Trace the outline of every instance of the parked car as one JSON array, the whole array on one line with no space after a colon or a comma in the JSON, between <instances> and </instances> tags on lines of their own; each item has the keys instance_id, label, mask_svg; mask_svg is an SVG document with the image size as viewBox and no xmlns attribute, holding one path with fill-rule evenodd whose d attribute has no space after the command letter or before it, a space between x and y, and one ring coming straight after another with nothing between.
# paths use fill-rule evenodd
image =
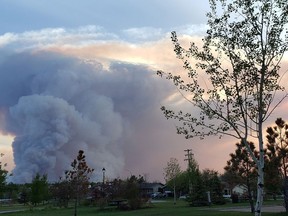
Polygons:
<instances>
[{"instance_id":1,"label":"parked car","mask_svg":"<svg viewBox=\"0 0 288 216\"><path fill-rule=\"evenodd\" d=\"M152 199L156 199L163 198L163 194L160 192L154 192L156 193L152 193L151 196Z\"/></svg>"},{"instance_id":2,"label":"parked car","mask_svg":"<svg viewBox=\"0 0 288 216\"><path fill-rule=\"evenodd\" d=\"M182 195L178 198L180 199L184 199L185 200L189 198L189 195L187 194L183 195Z\"/></svg>"}]
</instances>

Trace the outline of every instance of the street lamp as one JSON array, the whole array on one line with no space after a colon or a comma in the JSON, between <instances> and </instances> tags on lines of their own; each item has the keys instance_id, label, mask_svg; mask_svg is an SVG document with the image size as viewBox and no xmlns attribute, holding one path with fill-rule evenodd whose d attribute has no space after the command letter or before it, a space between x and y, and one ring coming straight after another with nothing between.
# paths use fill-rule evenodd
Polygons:
<instances>
[{"instance_id":1,"label":"street lamp","mask_svg":"<svg viewBox=\"0 0 288 216\"><path fill-rule=\"evenodd\" d=\"M102 169L103 175L103 185L104 187L105 179L105 173L106 169L104 168Z\"/></svg>"}]
</instances>

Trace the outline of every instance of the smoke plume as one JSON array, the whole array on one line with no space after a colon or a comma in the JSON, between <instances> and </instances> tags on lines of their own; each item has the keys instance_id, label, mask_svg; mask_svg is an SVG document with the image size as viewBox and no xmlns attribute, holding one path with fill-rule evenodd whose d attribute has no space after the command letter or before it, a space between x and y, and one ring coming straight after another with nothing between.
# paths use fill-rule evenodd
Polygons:
<instances>
[{"instance_id":1,"label":"smoke plume","mask_svg":"<svg viewBox=\"0 0 288 216\"><path fill-rule=\"evenodd\" d=\"M104 69L100 63L94 62L85 63L85 61L50 52L24 52L19 54L7 55L0 63L0 110L4 117L1 123L1 131L14 135L13 150L15 166L12 179L16 183L30 182L36 173L48 175L49 180L54 181L63 175L65 169L69 169L71 161L75 158L79 149L85 150L88 165L96 170L101 170L104 166L110 177L116 177L124 170L127 155L125 148L132 145L130 138L133 133L133 122L138 121L142 113L154 106L159 110L159 101L168 89L161 84L158 79L154 78L154 72L143 66L117 63L112 63L109 69ZM99 178L99 172L95 172L94 178Z\"/></svg>"}]
</instances>

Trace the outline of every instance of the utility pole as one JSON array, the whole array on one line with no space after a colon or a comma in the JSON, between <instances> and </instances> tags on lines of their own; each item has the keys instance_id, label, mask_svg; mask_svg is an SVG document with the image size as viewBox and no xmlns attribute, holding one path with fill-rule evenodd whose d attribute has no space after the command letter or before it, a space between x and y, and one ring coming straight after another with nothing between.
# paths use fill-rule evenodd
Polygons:
<instances>
[{"instance_id":1,"label":"utility pole","mask_svg":"<svg viewBox=\"0 0 288 216\"><path fill-rule=\"evenodd\" d=\"M184 161L188 161L188 170L190 168L190 164L194 155L192 152L192 149L187 149L183 151L186 152Z\"/></svg>"},{"instance_id":2,"label":"utility pole","mask_svg":"<svg viewBox=\"0 0 288 216\"><path fill-rule=\"evenodd\" d=\"M185 158L184 161L188 161L187 172L188 170L189 184L189 193L192 194L192 187L191 172L191 165L194 154L192 153L192 149L187 149L183 151L187 154L185 154Z\"/></svg>"}]
</instances>

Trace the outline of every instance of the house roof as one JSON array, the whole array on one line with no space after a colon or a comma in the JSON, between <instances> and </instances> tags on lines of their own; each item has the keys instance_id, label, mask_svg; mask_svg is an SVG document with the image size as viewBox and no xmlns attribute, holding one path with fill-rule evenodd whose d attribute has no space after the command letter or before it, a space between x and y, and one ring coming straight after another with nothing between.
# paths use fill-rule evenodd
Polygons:
<instances>
[{"instance_id":1,"label":"house roof","mask_svg":"<svg viewBox=\"0 0 288 216\"><path fill-rule=\"evenodd\" d=\"M144 182L146 183L141 183L140 186L142 188L150 188L161 187L161 188L165 185L161 183L150 183Z\"/></svg>"}]
</instances>

